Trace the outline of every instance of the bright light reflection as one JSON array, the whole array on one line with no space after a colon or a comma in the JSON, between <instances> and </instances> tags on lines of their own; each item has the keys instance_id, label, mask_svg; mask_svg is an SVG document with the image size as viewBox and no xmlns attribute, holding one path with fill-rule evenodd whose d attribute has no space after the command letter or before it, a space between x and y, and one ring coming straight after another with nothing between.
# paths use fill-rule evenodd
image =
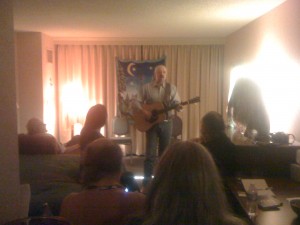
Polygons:
<instances>
[{"instance_id":1,"label":"bright light reflection","mask_svg":"<svg viewBox=\"0 0 300 225\"><path fill-rule=\"evenodd\" d=\"M134 176L134 179L139 180L143 180L145 178L142 176Z\"/></svg>"},{"instance_id":2,"label":"bright light reflection","mask_svg":"<svg viewBox=\"0 0 300 225\"><path fill-rule=\"evenodd\" d=\"M80 135L81 130L83 126L81 123L75 123L73 126L73 135L75 136L76 135Z\"/></svg>"},{"instance_id":3,"label":"bright light reflection","mask_svg":"<svg viewBox=\"0 0 300 225\"><path fill-rule=\"evenodd\" d=\"M49 84L48 83L44 89L44 120L43 120L46 125L47 132L53 135L55 134L55 111L54 94L54 89L52 85Z\"/></svg>"},{"instance_id":4,"label":"bright light reflection","mask_svg":"<svg viewBox=\"0 0 300 225\"><path fill-rule=\"evenodd\" d=\"M62 102L63 112L64 118L66 118L70 124L71 125L75 124L73 123L81 122L85 116L86 112L89 107L89 102L85 96L82 87L81 82L77 81L73 81L73 82L68 83L63 87L61 100Z\"/></svg>"},{"instance_id":5,"label":"bright light reflection","mask_svg":"<svg viewBox=\"0 0 300 225\"><path fill-rule=\"evenodd\" d=\"M67 127L71 130L72 127L73 129L73 133L71 134L75 135L80 134L80 132L85 121L85 118L87 113L91 106L95 105L96 103L95 99L88 99L83 90L81 82L78 80L67 83L63 88L62 93L61 103L63 110L63 117L66 122ZM100 131L103 134L105 134L105 127L102 127Z\"/></svg>"},{"instance_id":6,"label":"bright light reflection","mask_svg":"<svg viewBox=\"0 0 300 225\"><path fill-rule=\"evenodd\" d=\"M143 180L144 178L144 176L134 176L134 179L137 180ZM154 178L154 176L151 177Z\"/></svg>"},{"instance_id":7,"label":"bright light reflection","mask_svg":"<svg viewBox=\"0 0 300 225\"><path fill-rule=\"evenodd\" d=\"M46 125L47 132L53 135L55 135L55 130L56 116L55 92L53 80L53 69L52 64L48 63L47 62L46 69L46 78L43 85L43 99L44 105L43 120Z\"/></svg>"},{"instance_id":8,"label":"bright light reflection","mask_svg":"<svg viewBox=\"0 0 300 225\"><path fill-rule=\"evenodd\" d=\"M298 101L300 94L300 65L290 58L275 39L268 35L263 42L261 49L256 59L253 63L236 67L231 72L230 87L229 98L230 96L236 80L241 77L245 77L253 80L260 86L265 104L270 118L271 127L270 132L276 132L280 131L287 132L293 132L293 124L298 111L300 108L300 101Z\"/></svg>"}]
</instances>

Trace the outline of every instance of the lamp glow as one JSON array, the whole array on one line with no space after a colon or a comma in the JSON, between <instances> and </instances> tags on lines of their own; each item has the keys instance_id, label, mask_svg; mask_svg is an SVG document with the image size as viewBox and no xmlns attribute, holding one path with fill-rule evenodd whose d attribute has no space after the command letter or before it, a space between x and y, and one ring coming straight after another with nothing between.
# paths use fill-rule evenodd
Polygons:
<instances>
[{"instance_id":1,"label":"lamp glow","mask_svg":"<svg viewBox=\"0 0 300 225\"><path fill-rule=\"evenodd\" d=\"M298 112L300 109L300 102L297 100L300 96L300 66L292 59L288 55L277 40L272 35L267 35L262 43L260 51L256 58L253 62L246 65L241 65L232 69L230 76L230 85L229 98L231 94L236 80L243 77L251 79L258 84L262 92L263 99L270 119L270 132L276 132L280 131L287 132L292 132L294 121Z\"/></svg>"}]
</instances>

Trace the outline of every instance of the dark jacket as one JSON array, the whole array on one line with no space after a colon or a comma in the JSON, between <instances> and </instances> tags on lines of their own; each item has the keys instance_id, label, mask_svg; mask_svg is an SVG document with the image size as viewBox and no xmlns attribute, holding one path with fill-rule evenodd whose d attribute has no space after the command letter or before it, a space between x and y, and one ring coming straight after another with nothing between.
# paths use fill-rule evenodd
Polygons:
<instances>
[{"instance_id":1,"label":"dark jacket","mask_svg":"<svg viewBox=\"0 0 300 225\"><path fill-rule=\"evenodd\" d=\"M224 177L233 176L235 175L236 166L235 153L235 146L231 141L226 135L227 134L223 133L222 134L213 140L205 143L202 143L209 151L212 155L219 170L221 175Z\"/></svg>"}]
</instances>

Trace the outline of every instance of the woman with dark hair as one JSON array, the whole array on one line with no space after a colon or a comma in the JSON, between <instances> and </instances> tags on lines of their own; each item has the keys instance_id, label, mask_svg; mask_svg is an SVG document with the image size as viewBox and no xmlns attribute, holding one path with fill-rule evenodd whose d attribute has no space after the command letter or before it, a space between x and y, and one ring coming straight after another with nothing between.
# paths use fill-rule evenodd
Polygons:
<instances>
[{"instance_id":1,"label":"woman with dark hair","mask_svg":"<svg viewBox=\"0 0 300 225\"><path fill-rule=\"evenodd\" d=\"M107 118L107 110L105 106L101 104L96 104L89 109L87 113L84 125L81 131L79 139L80 151L81 160L80 161L80 171L82 174L82 166L83 160L85 153L85 149L88 144L99 138L103 138L104 136L100 133L100 129L105 125Z\"/></svg>"},{"instance_id":2,"label":"woman with dark hair","mask_svg":"<svg viewBox=\"0 0 300 225\"><path fill-rule=\"evenodd\" d=\"M105 106L101 104L96 104L89 109L87 114L86 117L85 122L80 134L80 145L81 151L84 151L86 145L99 138L104 136L100 133L100 129L105 125L107 118L107 110Z\"/></svg>"},{"instance_id":3,"label":"woman with dark hair","mask_svg":"<svg viewBox=\"0 0 300 225\"><path fill-rule=\"evenodd\" d=\"M240 78L236 83L233 89L228 105L228 118L239 124L243 125L245 128L244 136L251 138L254 138L258 141L269 141L270 125L269 117L265 106L263 100L260 88L255 82L249 79L245 78ZM255 137L252 137L254 132L256 133Z\"/></svg>"},{"instance_id":4,"label":"woman with dark hair","mask_svg":"<svg viewBox=\"0 0 300 225\"><path fill-rule=\"evenodd\" d=\"M211 111L204 115L201 121L201 126L200 131L201 135L200 140L200 144L204 145L209 151L211 153L220 172L223 177L231 176L235 175L236 166L235 153L235 146L227 136L225 132L225 124L222 115L215 111Z\"/></svg>"},{"instance_id":5,"label":"woman with dark hair","mask_svg":"<svg viewBox=\"0 0 300 225\"><path fill-rule=\"evenodd\" d=\"M64 144L67 149L66 148L66 153L68 152L72 153L73 152L77 153L79 150L82 159L83 157L84 151L86 146L93 141L99 138L104 137L100 132L100 129L105 125L107 118L107 110L105 106L101 104L96 104L89 109L86 116L84 125L80 133L80 135L77 135L73 136L71 140Z\"/></svg>"},{"instance_id":6,"label":"woman with dark hair","mask_svg":"<svg viewBox=\"0 0 300 225\"><path fill-rule=\"evenodd\" d=\"M146 213L143 224L160 225L160 224L169 225L242 225L244 222L231 214L223 188L221 179L213 159L208 151L202 145L189 141L180 141L168 147L162 156L155 170L155 175L150 187L146 202Z\"/></svg>"}]
</instances>

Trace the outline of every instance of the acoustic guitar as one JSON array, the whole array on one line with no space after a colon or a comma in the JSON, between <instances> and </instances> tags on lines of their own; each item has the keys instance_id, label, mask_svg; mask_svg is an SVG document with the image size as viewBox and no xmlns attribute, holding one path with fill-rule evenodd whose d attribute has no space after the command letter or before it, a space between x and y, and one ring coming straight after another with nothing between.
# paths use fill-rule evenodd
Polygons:
<instances>
[{"instance_id":1,"label":"acoustic guitar","mask_svg":"<svg viewBox=\"0 0 300 225\"><path fill-rule=\"evenodd\" d=\"M195 97L191 99L169 107L165 107L162 103L157 102L157 103L150 104L146 104L142 105L142 108L146 110L151 112L151 114L152 114L150 119L146 119L144 114L143 114L142 110L140 110L132 115L132 117L135 123L135 126L139 131L144 132L148 130L154 125L163 121L166 119L166 112L176 108L181 105L182 106L194 103L200 102L200 97Z\"/></svg>"}]
</instances>

